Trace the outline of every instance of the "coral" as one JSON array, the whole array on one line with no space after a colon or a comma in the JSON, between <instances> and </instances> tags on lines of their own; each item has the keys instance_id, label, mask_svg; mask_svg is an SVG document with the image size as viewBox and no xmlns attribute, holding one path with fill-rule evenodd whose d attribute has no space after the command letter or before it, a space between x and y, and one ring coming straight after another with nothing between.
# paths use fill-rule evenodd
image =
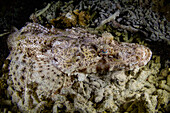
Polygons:
<instances>
[{"instance_id":1,"label":"coral","mask_svg":"<svg viewBox=\"0 0 170 113\"><path fill-rule=\"evenodd\" d=\"M157 4L161 4L161 7L164 6L165 1L163 0L160 2L156 1L156 3L147 1L142 2L137 0L133 1L122 0L118 0L114 1L110 0L101 1L97 0L81 1L73 0L69 2L62 5L61 1L59 2L53 3L55 2L50 3L50 8L48 4L44 9L43 9L36 12L38 22L43 24L44 23L48 23L53 20L52 24L58 27L62 27L83 26L88 26L93 27L102 28L108 31L109 32L113 32L113 30L118 29L118 31L120 31L124 30L130 32L137 32L142 34L143 35L142 39L156 42L157 41L163 41L169 44L170 44L170 40L168 28L169 25L167 20L162 16L158 14L153 11L152 10L154 6L158 7L159 5ZM111 18L114 17L118 10L120 14L115 17L117 18ZM47 8L48 8L48 10L44 10ZM39 16L39 13L37 12L41 12ZM42 18L44 18L45 22ZM57 11L55 10L58 9ZM44 22L39 22L42 21ZM109 31L108 29L109 26Z\"/></svg>"},{"instance_id":2,"label":"coral","mask_svg":"<svg viewBox=\"0 0 170 113\"><path fill-rule=\"evenodd\" d=\"M76 9L72 11L69 11L71 12L60 14L62 15L56 18L51 19L50 22L53 26L60 27L69 28L67 27L79 26L77 25L82 26L83 26L83 27L88 25L88 24L91 19L90 15L88 11L80 11Z\"/></svg>"},{"instance_id":3,"label":"coral","mask_svg":"<svg viewBox=\"0 0 170 113\"><path fill-rule=\"evenodd\" d=\"M46 5L46 7L32 14L30 18L35 22L43 24L29 23L19 31L17 31L9 36L8 45L11 52L7 60L1 59L0 65L5 63L2 70L3 75L0 79L1 86L0 89L1 94L0 95L0 112L19 112L18 109L23 112L80 112L84 113L91 112L149 112L166 112L170 111L169 94L170 79L168 66L169 62L164 59L169 57L168 46L163 46L162 42L145 43L143 39L155 41L166 41L169 43L168 23L165 18L151 11L150 5L150 1L134 0L136 1L113 1L109 0L103 1L96 0L82 1L73 0L69 2L58 1L58 2L45 3L40 5ZM122 53L126 52L127 50L136 51L132 44L127 43L128 48L121 47L127 45L121 41L138 43L139 48L145 46L139 46L142 45L149 46L152 50L154 55L150 61L151 54L148 48L144 48L149 52L144 52L139 54L149 53L144 61L149 62L146 66L140 66L141 62L133 57L125 57L126 61L121 63L121 57L115 55L112 51L116 49ZM79 28L74 28L63 30L55 29L54 27L64 27L81 26L86 27L88 26L95 27L99 25L102 25L102 30L110 32L114 35L114 37L109 33L103 33L102 36L93 33L97 31L89 31ZM134 52L124 55L135 56L136 52ZM114 17L115 11L120 11L120 14ZM45 25L50 28L51 24L54 26L50 29L47 28L41 25ZM102 57L102 60L95 59L95 56ZM117 67L116 66L124 63L125 66ZM112 62L110 56L114 57ZM100 28L99 33L103 32ZM113 44L120 47L114 47ZM126 65L136 63L135 65ZM134 68L138 66L143 68ZM18 24L18 26L22 26L22 24ZM2 49L1 53L3 53L4 49ZM164 2L160 1L158 4ZM88 64L86 65L79 65L81 64ZM118 41L113 41L114 39ZM95 65L98 61L99 63Z\"/></svg>"},{"instance_id":4,"label":"coral","mask_svg":"<svg viewBox=\"0 0 170 113\"><path fill-rule=\"evenodd\" d=\"M63 104L68 107L67 111L78 111L82 112L89 111L97 111L101 112L108 111L117 111L118 109L114 101L113 94L110 93L114 88L118 87L122 90L124 90L124 85L127 84L127 75L122 71L112 74L113 71L125 69L126 70L133 70L146 65L149 61L151 57L152 53L149 48L142 45L131 43L126 43L124 42L120 43L112 39L114 38L111 34L106 32L99 36L96 34L90 34L87 30L80 28L75 28L63 30L56 29L54 28L48 29L36 23L29 23L24 27L21 30L17 31L9 36L8 43L10 50L10 54L7 59L10 60L9 69L9 81L8 94L12 96L12 102L18 105L19 109L22 111L36 111L34 112L42 111L44 106L48 106L46 100L48 99L60 102L56 105L58 108L59 103L68 103L69 99L60 95L71 95L70 98L74 98L74 103L68 104ZM91 98L91 93L95 93L94 100L97 104L101 102L103 103L96 105L100 107L96 110L90 102L86 101ZM141 82L146 80L150 72L144 71L138 78ZM117 81L115 85L110 82L107 83L106 81ZM106 75L106 77L100 78L101 75ZM143 86L134 90L136 91L145 86ZM75 106L72 110L69 106ZM138 85L140 82L136 82ZM96 86L99 89L95 89Z\"/></svg>"},{"instance_id":5,"label":"coral","mask_svg":"<svg viewBox=\"0 0 170 113\"><path fill-rule=\"evenodd\" d=\"M62 2L60 1L56 2L52 2L47 4L48 3L43 4L46 5L45 8L44 8L40 10L35 11L35 12L30 15L30 20L33 20L31 21L36 22L41 23L41 24L50 22L50 20L55 18L56 17L57 17L59 12L55 12L60 9L62 5Z\"/></svg>"},{"instance_id":6,"label":"coral","mask_svg":"<svg viewBox=\"0 0 170 113\"><path fill-rule=\"evenodd\" d=\"M82 26L86 26L87 24L87 22L88 24L91 18L87 11L79 11L81 12L77 14L79 19L78 18L79 22L79 25Z\"/></svg>"}]
</instances>

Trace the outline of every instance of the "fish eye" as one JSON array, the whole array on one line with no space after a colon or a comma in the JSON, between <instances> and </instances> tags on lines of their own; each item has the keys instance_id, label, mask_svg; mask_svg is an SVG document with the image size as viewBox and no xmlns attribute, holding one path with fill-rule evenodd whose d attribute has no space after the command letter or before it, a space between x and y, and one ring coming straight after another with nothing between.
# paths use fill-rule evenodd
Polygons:
<instances>
[{"instance_id":1,"label":"fish eye","mask_svg":"<svg viewBox=\"0 0 170 113\"><path fill-rule=\"evenodd\" d=\"M107 49L102 50L100 51L105 54L106 53L108 53Z\"/></svg>"}]
</instances>

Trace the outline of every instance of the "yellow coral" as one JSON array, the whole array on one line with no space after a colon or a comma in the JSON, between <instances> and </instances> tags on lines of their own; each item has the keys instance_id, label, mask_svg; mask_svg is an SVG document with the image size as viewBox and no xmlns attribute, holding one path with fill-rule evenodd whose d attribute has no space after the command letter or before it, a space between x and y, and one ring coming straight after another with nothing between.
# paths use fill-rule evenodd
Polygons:
<instances>
[{"instance_id":1,"label":"yellow coral","mask_svg":"<svg viewBox=\"0 0 170 113\"><path fill-rule=\"evenodd\" d=\"M70 12L62 14L62 16L60 16L55 19L51 19L50 22L52 25L59 27L69 27L76 26L78 24L81 26L86 26L88 23L91 17L87 11L80 11L77 9L75 10L74 10Z\"/></svg>"}]
</instances>

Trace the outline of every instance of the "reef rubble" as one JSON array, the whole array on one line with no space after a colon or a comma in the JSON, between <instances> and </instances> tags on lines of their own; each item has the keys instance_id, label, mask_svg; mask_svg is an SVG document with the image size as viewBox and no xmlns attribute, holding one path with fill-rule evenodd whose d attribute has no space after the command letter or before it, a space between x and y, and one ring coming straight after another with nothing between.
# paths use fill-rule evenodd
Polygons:
<instances>
[{"instance_id":1,"label":"reef rubble","mask_svg":"<svg viewBox=\"0 0 170 113\"><path fill-rule=\"evenodd\" d=\"M11 50L7 60L10 60L10 63L3 67L8 67L9 71L7 85L8 83L7 93L12 99L12 103L16 104L21 112L43 112L47 106L51 109L52 112L76 112L76 111L85 113L88 112L111 112L132 111L136 110L140 112L155 112L159 109L156 107L160 104L152 104L160 101L160 94L169 95L166 90L161 90L156 94L157 91L155 86L151 82L155 79L149 77L152 75L157 73L160 67L160 63L155 63L149 64L141 69L139 67L146 65L150 59L152 54L150 50L146 47L141 45L128 43L119 43L113 40L113 36L108 33L104 33L101 37L95 34L88 33L86 29L78 28L66 29L65 31L53 28L51 29L46 28L41 25L34 23L29 23L20 30L15 32L9 36L8 43L9 49ZM163 102L167 105L167 97ZM161 88L164 88L163 84L161 83ZM132 109L135 106L139 107ZM126 56L120 56L122 55L128 55ZM148 68L154 66L154 68Z\"/></svg>"},{"instance_id":2,"label":"reef rubble","mask_svg":"<svg viewBox=\"0 0 170 113\"><path fill-rule=\"evenodd\" d=\"M17 30L9 36L7 42L10 53L5 62L3 57L0 62L3 67L0 72L4 74L0 77L0 112L29 112L33 113L48 112L67 112L71 113L78 112L86 113L111 112L116 112L120 113L124 112L137 113L135 112L157 113L170 112L170 103L169 105L170 95L170 83L169 52L169 23L164 16L154 12L151 8L157 7L148 0L143 2L137 0L131 1L118 0L114 1L108 0L104 1L96 0L82 1L72 0L68 2L59 1L57 2L45 2L42 9L38 9L30 16L31 22L27 23L21 30ZM11 32L7 32L0 35L3 37ZM159 2L161 5L164 0Z\"/></svg>"}]
</instances>

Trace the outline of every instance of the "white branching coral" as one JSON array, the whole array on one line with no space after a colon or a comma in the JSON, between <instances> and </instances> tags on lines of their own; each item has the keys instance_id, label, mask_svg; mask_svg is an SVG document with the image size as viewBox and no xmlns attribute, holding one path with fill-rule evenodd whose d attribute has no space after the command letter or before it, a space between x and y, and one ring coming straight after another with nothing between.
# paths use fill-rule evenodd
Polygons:
<instances>
[{"instance_id":1,"label":"white branching coral","mask_svg":"<svg viewBox=\"0 0 170 113\"><path fill-rule=\"evenodd\" d=\"M145 47L145 46L132 43L120 43L114 40L113 41L113 36L109 33L104 33L101 37L94 34L90 34L85 30L81 28L77 28L67 29L65 31L52 28L53 29L48 29L36 23L30 23L19 31L14 33L9 36L8 43L10 50L10 54L7 59L11 60L9 67L9 74L12 80L14 89L19 92L25 92L26 94L26 89L31 89L28 94L31 95L28 97L33 99L31 100L36 100L41 101L46 98L54 99L56 94L59 94L62 89L67 87L71 87L74 81L74 77L78 76L78 80L82 81L86 78L84 76L97 73L104 74L117 70L125 69L126 70L132 70L139 67L146 65L149 60L150 60L152 53L149 48ZM102 98L95 101L99 101L103 98L99 96L98 97Z\"/></svg>"}]
</instances>

